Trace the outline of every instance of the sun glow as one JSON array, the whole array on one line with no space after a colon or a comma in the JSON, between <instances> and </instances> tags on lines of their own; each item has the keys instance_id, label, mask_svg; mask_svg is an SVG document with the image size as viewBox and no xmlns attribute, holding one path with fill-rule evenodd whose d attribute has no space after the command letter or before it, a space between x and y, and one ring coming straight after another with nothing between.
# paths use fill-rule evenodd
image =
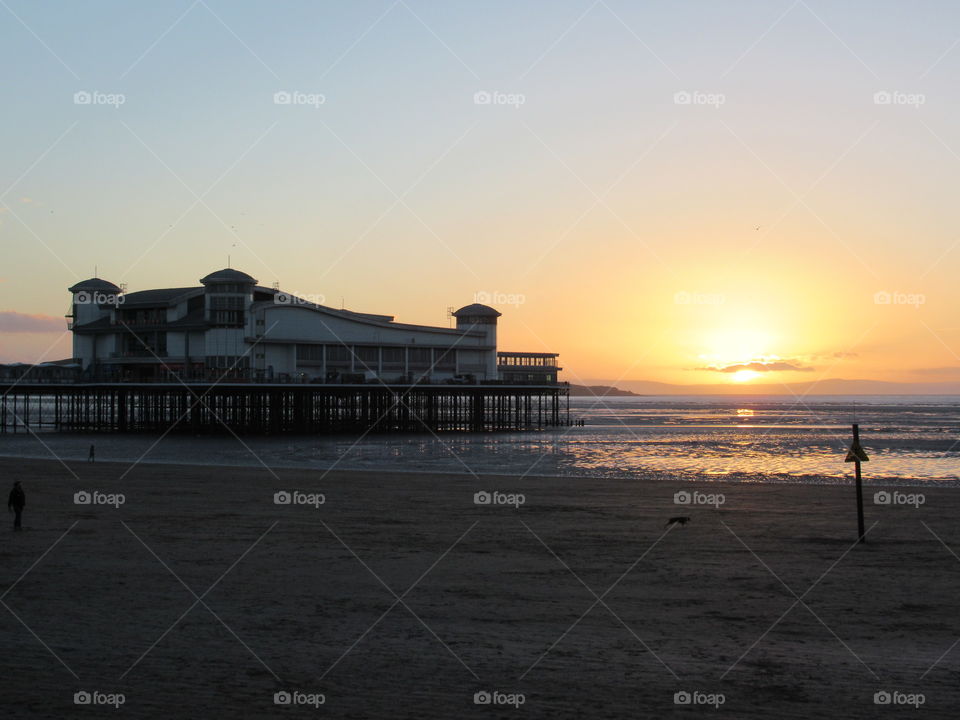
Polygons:
<instances>
[{"instance_id":1,"label":"sun glow","mask_svg":"<svg viewBox=\"0 0 960 720\"><path fill-rule=\"evenodd\" d=\"M769 355L775 342L773 336L769 333L759 330L739 328L724 328L710 332L705 339L705 351L704 356L717 363L725 365L741 362L748 362L756 358Z\"/></svg>"},{"instance_id":2,"label":"sun glow","mask_svg":"<svg viewBox=\"0 0 960 720\"><path fill-rule=\"evenodd\" d=\"M732 378L735 383L746 383L760 376L760 373L756 371L748 369L741 369L732 374Z\"/></svg>"}]
</instances>

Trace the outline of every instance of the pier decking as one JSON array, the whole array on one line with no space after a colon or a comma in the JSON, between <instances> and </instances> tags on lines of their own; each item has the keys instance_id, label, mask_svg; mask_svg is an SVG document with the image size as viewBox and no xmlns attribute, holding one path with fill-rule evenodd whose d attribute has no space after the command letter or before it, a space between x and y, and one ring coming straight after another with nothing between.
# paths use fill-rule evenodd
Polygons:
<instances>
[{"instance_id":1,"label":"pier decking","mask_svg":"<svg viewBox=\"0 0 960 720\"><path fill-rule=\"evenodd\" d=\"M393 385L373 384L157 383L72 383L56 384L0 383L0 432L51 430L71 432L181 432L197 434L233 431L238 434L432 432L478 432L540 430L570 424L567 385Z\"/></svg>"}]
</instances>

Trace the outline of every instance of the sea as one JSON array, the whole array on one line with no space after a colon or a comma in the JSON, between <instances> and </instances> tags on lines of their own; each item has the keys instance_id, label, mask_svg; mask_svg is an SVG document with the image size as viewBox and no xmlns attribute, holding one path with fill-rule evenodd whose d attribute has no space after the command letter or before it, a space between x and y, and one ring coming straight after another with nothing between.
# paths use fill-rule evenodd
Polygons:
<instances>
[{"instance_id":1,"label":"sea","mask_svg":"<svg viewBox=\"0 0 960 720\"><path fill-rule=\"evenodd\" d=\"M861 443L869 458L862 471L873 483L960 485L960 396L749 396L676 396L578 397L570 399L570 417L584 423L540 432L473 434L412 434L351 436L207 437L181 435L77 435L51 432L0 434L0 456L85 460L92 442L99 461L170 463L328 469L457 473L479 475L689 479L785 483L840 483L850 481L854 465L845 461L853 423L859 423Z\"/></svg>"}]
</instances>

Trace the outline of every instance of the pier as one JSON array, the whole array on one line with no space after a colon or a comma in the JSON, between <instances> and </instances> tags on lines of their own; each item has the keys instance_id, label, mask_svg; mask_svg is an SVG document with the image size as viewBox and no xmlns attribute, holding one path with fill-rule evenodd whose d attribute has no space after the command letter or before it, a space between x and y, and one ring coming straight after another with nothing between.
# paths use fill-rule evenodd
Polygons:
<instances>
[{"instance_id":1,"label":"pier","mask_svg":"<svg viewBox=\"0 0 960 720\"><path fill-rule=\"evenodd\" d=\"M495 432L540 430L569 425L569 400L567 384L535 385L433 385L241 383L20 383L0 384L0 432L60 431L65 432L178 432L196 434L232 432L252 435L417 432Z\"/></svg>"}]
</instances>

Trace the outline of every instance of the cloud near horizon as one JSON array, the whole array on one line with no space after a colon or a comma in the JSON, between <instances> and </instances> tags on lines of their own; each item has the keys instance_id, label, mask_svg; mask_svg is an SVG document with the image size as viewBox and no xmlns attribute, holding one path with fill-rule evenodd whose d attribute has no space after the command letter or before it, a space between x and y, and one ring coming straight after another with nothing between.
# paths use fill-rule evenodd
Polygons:
<instances>
[{"instance_id":1,"label":"cloud near horizon","mask_svg":"<svg viewBox=\"0 0 960 720\"><path fill-rule=\"evenodd\" d=\"M751 370L757 372L792 371L809 372L815 369L810 366L804 366L788 361L781 361L767 362L755 361L748 363L740 363L723 366L712 366L696 368L697 370L727 373L734 373L743 370Z\"/></svg>"},{"instance_id":2,"label":"cloud near horizon","mask_svg":"<svg viewBox=\"0 0 960 720\"><path fill-rule=\"evenodd\" d=\"M14 311L0 311L0 332L7 333L33 333L64 332L66 328L65 319L41 314L27 314Z\"/></svg>"}]
</instances>

